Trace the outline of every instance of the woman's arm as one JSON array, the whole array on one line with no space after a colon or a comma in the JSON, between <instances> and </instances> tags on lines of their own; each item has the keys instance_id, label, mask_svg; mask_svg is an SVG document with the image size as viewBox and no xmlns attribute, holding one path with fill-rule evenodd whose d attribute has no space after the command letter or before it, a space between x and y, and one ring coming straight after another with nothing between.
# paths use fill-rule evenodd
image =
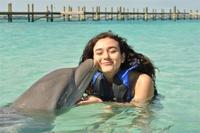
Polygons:
<instances>
[{"instance_id":1,"label":"woman's arm","mask_svg":"<svg viewBox=\"0 0 200 133\"><path fill-rule=\"evenodd\" d=\"M139 74L137 79L133 86L133 89L132 87L134 97L131 101L130 103L135 105L138 106L142 106L148 103L148 101L150 101L154 95L154 87L153 82L150 76L146 74Z\"/></svg>"}]
</instances>

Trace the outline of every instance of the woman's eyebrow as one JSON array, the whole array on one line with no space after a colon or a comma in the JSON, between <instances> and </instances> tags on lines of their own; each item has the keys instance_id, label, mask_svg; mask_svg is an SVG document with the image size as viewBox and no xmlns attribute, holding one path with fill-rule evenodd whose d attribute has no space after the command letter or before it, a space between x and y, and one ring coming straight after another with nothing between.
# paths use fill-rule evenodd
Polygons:
<instances>
[{"instance_id":1,"label":"woman's eyebrow","mask_svg":"<svg viewBox=\"0 0 200 133\"><path fill-rule=\"evenodd\" d=\"M96 49L94 50L96 51L102 51L102 48L98 48Z\"/></svg>"},{"instance_id":2,"label":"woman's eyebrow","mask_svg":"<svg viewBox=\"0 0 200 133\"><path fill-rule=\"evenodd\" d=\"M118 47L112 46L110 47L107 48L109 49L118 49Z\"/></svg>"},{"instance_id":3,"label":"woman's eyebrow","mask_svg":"<svg viewBox=\"0 0 200 133\"><path fill-rule=\"evenodd\" d=\"M107 48L108 50L113 49L117 49L118 51L118 47L112 46L111 46ZM104 49L102 48L98 48L94 50L96 51L94 52L98 51L102 51Z\"/></svg>"}]
</instances>

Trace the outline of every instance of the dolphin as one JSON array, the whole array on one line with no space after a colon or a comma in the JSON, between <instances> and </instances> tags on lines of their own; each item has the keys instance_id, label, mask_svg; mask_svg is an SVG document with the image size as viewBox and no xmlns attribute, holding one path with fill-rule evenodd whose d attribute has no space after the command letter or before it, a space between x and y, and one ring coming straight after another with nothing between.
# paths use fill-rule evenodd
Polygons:
<instances>
[{"instance_id":1,"label":"dolphin","mask_svg":"<svg viewBox=\"0 0 200 133\"><path fill-rule=\"evenodd\" d=\"M97 69L94 64L92 59L88 59L82 63L77 67L71 68L62 68L51 72L40 79L35 83L27 90L17 99L9 106L17 110L21 110L32 111L36 110L45 111L54 111L55 109L59 109L63 107L67 107L75 105L81 98L86 89L91 81L93 76Z\"/></svg>"}]
</instances>

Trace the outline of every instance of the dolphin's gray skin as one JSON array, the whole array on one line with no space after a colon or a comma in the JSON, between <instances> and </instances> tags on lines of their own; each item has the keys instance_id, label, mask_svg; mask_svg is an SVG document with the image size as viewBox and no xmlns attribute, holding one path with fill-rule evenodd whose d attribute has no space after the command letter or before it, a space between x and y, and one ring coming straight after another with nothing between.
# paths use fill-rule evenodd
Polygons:
<instances>
[{"instance_id":1,"label":"dolphin's gray skin","mask_svg":"<svg viewBox=\"0 0 200 133\"><path fill-rule=\"evenodd\" d=\"M91 80L93 75L96 71L96 67L94 66L93 61L92 59L88 59L79 66L75 68L65 68L59 69L49 73L34 84L17 99L11 106L11 107L16 109L19 110L30 110L32 111L37 110L52 111L56 109L58 109L64 106L70 106L74 105L77 101L81 99L82 95L89 84Z\"/></svg>"}]
</instances>

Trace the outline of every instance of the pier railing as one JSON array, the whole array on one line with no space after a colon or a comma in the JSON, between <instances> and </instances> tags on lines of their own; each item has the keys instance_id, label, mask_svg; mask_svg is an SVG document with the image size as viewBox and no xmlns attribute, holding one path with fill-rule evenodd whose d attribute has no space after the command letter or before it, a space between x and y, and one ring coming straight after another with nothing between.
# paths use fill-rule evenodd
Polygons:
<instances>
[{"instance_id":1,"label":"pier railing","mask_svg":"<svg viewBox=\"0 0 200 133\"><path fill-rule=\"evenodd\" d=\"M62 11L58 12L53 11L54 8L53 5L47 6L45 11L41 12L35 11L34 8L34 4L28 4L27 7L27 11L21 12L17 12L13 11L12 7L12 3L8 3L8 11L4 12L0 12L0 20L3 19L7 19L9 23L10 22L12 22L14 18L15 19L27 19L28 22L32 22L36 21L40 19L46 19L47 22L52 22L56 19L59 19L65 21L78 21L93 20L97 21L102 20L142 20L146 21L151 20L186 20L188 19L193 20L199 20L200 18L200 12L197 10L193 11L193 10L186 11L186 10L181 11L175 8L177 7L175 6L171 9L167 11L163 9L162 9L158 12L155 8L150 11L148 7L145 7L142 11L134 8L131 10L127 8L121 7L115 8L115 12L113 7L109 8L111 9L106 8L102 9L101 10L99 6L94 8L92 8L92 11L88 11L87 12L86 7L79 7L76 9L72 9L71 5L66 8L65 6L64 6Z\"/></svg>"}]
</instances>

